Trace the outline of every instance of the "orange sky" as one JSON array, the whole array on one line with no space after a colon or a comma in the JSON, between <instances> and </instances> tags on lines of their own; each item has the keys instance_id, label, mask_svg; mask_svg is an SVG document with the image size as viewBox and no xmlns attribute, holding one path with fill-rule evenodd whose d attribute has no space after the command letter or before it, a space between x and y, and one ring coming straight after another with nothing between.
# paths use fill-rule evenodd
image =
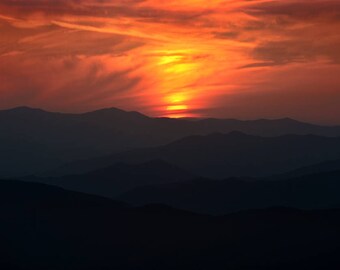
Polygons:
<instances>
[{"instance_id":1,"label":"orange sky","mask_svg":"<svg viewBox=\"0 0 340 270\"><path fill-rule=\"evenodd\" d=\"M57 111L80 112L106 107L117 107L128 110L137 110L149 115L177 117L188 116L250 119L291 117L301 120L329 124L340 124L340 0L215 0L166 0L0 0L0 109L25 105Z\"/></svg>"}]
</instances>

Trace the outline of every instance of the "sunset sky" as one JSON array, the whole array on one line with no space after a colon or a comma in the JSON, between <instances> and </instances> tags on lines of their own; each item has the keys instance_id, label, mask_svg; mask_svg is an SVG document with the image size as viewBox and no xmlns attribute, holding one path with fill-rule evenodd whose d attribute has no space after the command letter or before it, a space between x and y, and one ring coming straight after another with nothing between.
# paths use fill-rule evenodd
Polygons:
<instances>
[{"instance_id":1,"label":"sunset sky","mask_svg":"<svg viewBox=\"0 0 340 270\"><path fill-rule=\"evenodd\" d=\"M340 124L340 0L126 0L0 0L0 108L4 109L24 105L53 111L74 112L84 112L106 107L116 107L128 110L136 110L151 116L188 117L213 117L247 119L288 117L310 122L326 124Z\"/></svg>"}]
</instances>

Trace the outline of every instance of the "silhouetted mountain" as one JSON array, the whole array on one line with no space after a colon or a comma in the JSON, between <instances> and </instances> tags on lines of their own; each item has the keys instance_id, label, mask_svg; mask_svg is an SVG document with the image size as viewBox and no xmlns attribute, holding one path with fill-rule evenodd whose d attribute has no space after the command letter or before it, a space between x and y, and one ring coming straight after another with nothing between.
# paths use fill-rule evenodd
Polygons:
<instances>
[{"instance_id":1,"label":"silhouetted mountain","mask_svg":"<svg viewBox=\"0 0 340 270\"><path fill-rule=\"evenodd\" d=\"M332 160L319 163L308 166L303 167L280 175L275 177L282 178L290 178L295 177L312 174L316 174L326 172L330 172L340 170L340 159L338 160Z\"/></svg>"},{"instance_id":2,"label":"silhouetted mountain","mask_svg":"<svg viewBox=\"0 0 340 270\"><path fill-rule=\"evenodd\" d=\"M117 162L136 163L140 163L155 159L160 159L201 176L213 178L222 178L234 176L267 176L275 174L287 172L301 167L327 160L340 159L340 138L321 137L312 135L301 136L297 135L289 135L277 137L262 137L247 135L236 131L226 135L222 134L214 134L206 136L193 136L181 139L177 141L164 146L133 150L100 158L80 161L66 165L50 172L50 174L64 175L82 173L108 166Z\"/></svg>"},{"instance_id":3,"label":"silhouetted mountain","mask_svg":"<svg viewBox=\"0 0 340 270\"><path fill-rule=\"evenodd\" d=\"M196 135L205 135L215 132L227 133L233 131L240 131L250 134L265 136L274 136L286 134L312 134L328 136L340 136L340 127L326 127L308 124L289 119L248 121L208 119L194 121L190 120L158 118L150 118L137 112L127 112L113 108L82 114L53 113L25 107L20 107L15 109L0 111L0 163L0 176L20 176L39 172L51 169L59 165L81 159L86 159L120 152L135 148L156 146L163 145L187 136Z\"/></svg>"},{"instance_id":4,"label":"silhouetted mountain","mask_svg":"<svg viewBox=\"0 0 340 270\"><path fill-rule=\"evenodd\" d=\"M137 205L142 205L152 203L160 203L187 210L201 213L220 214L228 213L253 208L264 208L276 206L294 207L302 209L322 209L333 207L340 205L340 170L338 171L305 176L279 181L267 181L259 179L256 181L245 181L241 179L232 179L216 181L207 179L201 179L187 182L143 187L137 188L122 195L118 199Z\"/></svg>"},{"instance_id":5,"label":"silhouetted mountain","mask_svg":"<svg viewBox=\"0 0 340 270\"><path fill-rule=\"evenodd\" d=\"M128 207L127 204L100 197L67 190L61 188L39 183L26 182L14 180L0 180L0 206L2 211L7 211L3 208L9 207L20 208L24 208L29 211L33 211L36 209L48 209L70 207L70 208L89 207L100 207L121 208Z\"/></svg>"},{"instance_id":6,"label":"silhouetted mountain","mask_svg":"<svg viewBox=\"0 0 340 270\"><path fill-rule=\"evenodd\" d=\"M338 269L340 265L339 253L340 231L340 210L314 211L303 211L286 208L273 208L265 210L253 210L222 217L201 216L159 205L148 206L141 208L132 208L108 200L66 191L61 189L37 184L4 181L0 181L1 202L0 207L0 269L46 270L69 269L75 270L106 269L133 270L137 269L188 270L220 270L224 269L237 270L241 269L248 270L258 269L275 270L290 269L294 270L309 269Z\"/></svg>"},{"instance_id":7,"label":"silhouetted mountain","mask_svg":"<svg viewBox=\"0 0 340 270\"><path fill-rule=\"evenodd\" d=\"M69 189L77 191L99 195L107 197L115 197L121 193L140 186L147 185L171 183L192 180L195 176L173 165L168 164L160 160L153 160L148 162L140 164L128 164L119 162L111 166L90 172L85 174L51 178L46 178L28 177L27 180L52 184Z\"/></svg>"}]
</instances>

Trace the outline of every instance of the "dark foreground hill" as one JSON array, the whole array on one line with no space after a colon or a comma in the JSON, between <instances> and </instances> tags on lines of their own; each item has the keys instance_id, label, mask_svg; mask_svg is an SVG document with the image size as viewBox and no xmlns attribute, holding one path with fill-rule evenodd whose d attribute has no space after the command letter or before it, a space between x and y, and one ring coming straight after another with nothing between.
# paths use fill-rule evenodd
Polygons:
<instances>
[{"instance_id":1,"label":"dark foreground hill","mask_svg":"<svg viewBox=\"0 0 340 270\"><path fill-rule=\"evenodd\" d=\"M213 134L206 136L195 136L187 137L164 146L133 150L100 158L85 160L68 164L50 172L53 175L61 175L80 174L106 167L118 162L135 163L141 163L156 159L161 160L179 167L200 176L215 178L223 178L235 176L250 176L254 177L267 176L282 173L313 164L329 160L340 159L340 137L333 138L310 135L288 135L276 137L263 137L248 135L237 132L233 132L228 134Z\"/></svg>"},{"instance_id":2,"label":"dark foreground hill","mask_svg":"<svg viewBox=\"0 0 340 270\"><path fill-rule=\"evenodd\" d=\"M293 207L303 209L322 209L334 207L340 205L340 170L338 171L308 175L298 177L280 181L255 179L247 179L237 178L219 181L207 179L200 179L182 183L178 183L149 186L137 188L120 196L119 199L135 205L143 205L153 203L157 203L166 204L174 207L202 213L217 214L223 214L253 208L265 208L279 205L287 207Z\"/></svg>"},{"instance_id":3,"label":"dark foreground hill","mask_svg":"<svg viewBox=\"0 0 340 270\"><path fill-rule=\"evenodd\" d=\"M108 200L66 191L61 189L38 184L2 181L0 185L0 265L1 269L49 270L70 269L74 270L101 269L138 270L143 269L182 270L263 269L271 270L286 269L298 270L305 269L339 269L340 263L340 214L340 210L304 211L286 208L274 208L263 210L252 210L221 217L202 216L158 205L149 206L141 208L133 208Z\"/></svg>"},{"instance_id":4,"label":"dark foreground hill","mask_svg":"<svg viewBox=\"0 0 340 270\"><path fill-rule=\"evenodd\" d=\"M308 209L327 208L340 205L340 168L335 161L318 164L314 167L308 167L285 174L263 178L246 177L232 178L224 180L216 180L208 178L199 178L175 166L159 160L154 160L149 162L138 164L117 163L108 167L83 174L58 177L29 177L24 180L46 183L72 190L122 200L135 205L143 205L151 203L160 203L170 205L174 207L202 213L221 214L247 209L272 207L278 205Z\"/></svg>"},{"instance_id":5,"label":"dark foreground hill","mask_svg":"<svg viewBox=\"0 0 340 270\"><path fill-rule=\"evenodd\" d=\"M51 169L59 165L81 159L91 158L119 152L135 148L156 146L163 145L187 136L198 135L205 135L216 132L228 133L232 131L239 131L249 134L264 136L277 136L287 134L312 134L324 136L340 136L340 127L326 127L303 123L290 119L245 121L209 119L193 121L188 120L151 118L136 112L127 112L114 108L81 114L50 113L42 110L23 107L8 110L0 111L0 176L6 177L26 175Z\"/></svg>"}]
</instances>

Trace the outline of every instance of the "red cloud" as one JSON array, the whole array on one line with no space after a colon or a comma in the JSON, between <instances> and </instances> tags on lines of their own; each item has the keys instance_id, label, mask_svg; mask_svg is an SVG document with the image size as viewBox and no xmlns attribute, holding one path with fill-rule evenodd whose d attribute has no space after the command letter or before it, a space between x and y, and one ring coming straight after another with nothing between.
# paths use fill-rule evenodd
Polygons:
<instances>
[{"instance_id":1,"label":"red cloud","mask_svg":"<svg viewBox=\"0 0 340 270\"><path fill-rule=\"evenodd\" d=\"M5 0L0 2L0 92L1 96L0 107L4 108L21 105L29 105L48 109L70 111L84 111L104 107L117 106L128 109L139 110L156 116L169 115L167 108L183 108L177 115L212 115L222 117L238 117L247 118L289 116L312 121L340 123L340 114L335 113L334 104L340 104L339 90L340 80L336 74L340 59L340 1L322 0L308 1L304 0L270 1L196 1L124 0L51 1L45 0ZM308 106L303 106L303 97L308 97ZM315 114L316 106L321 115Z\"/></svg>"}]
</instances>

